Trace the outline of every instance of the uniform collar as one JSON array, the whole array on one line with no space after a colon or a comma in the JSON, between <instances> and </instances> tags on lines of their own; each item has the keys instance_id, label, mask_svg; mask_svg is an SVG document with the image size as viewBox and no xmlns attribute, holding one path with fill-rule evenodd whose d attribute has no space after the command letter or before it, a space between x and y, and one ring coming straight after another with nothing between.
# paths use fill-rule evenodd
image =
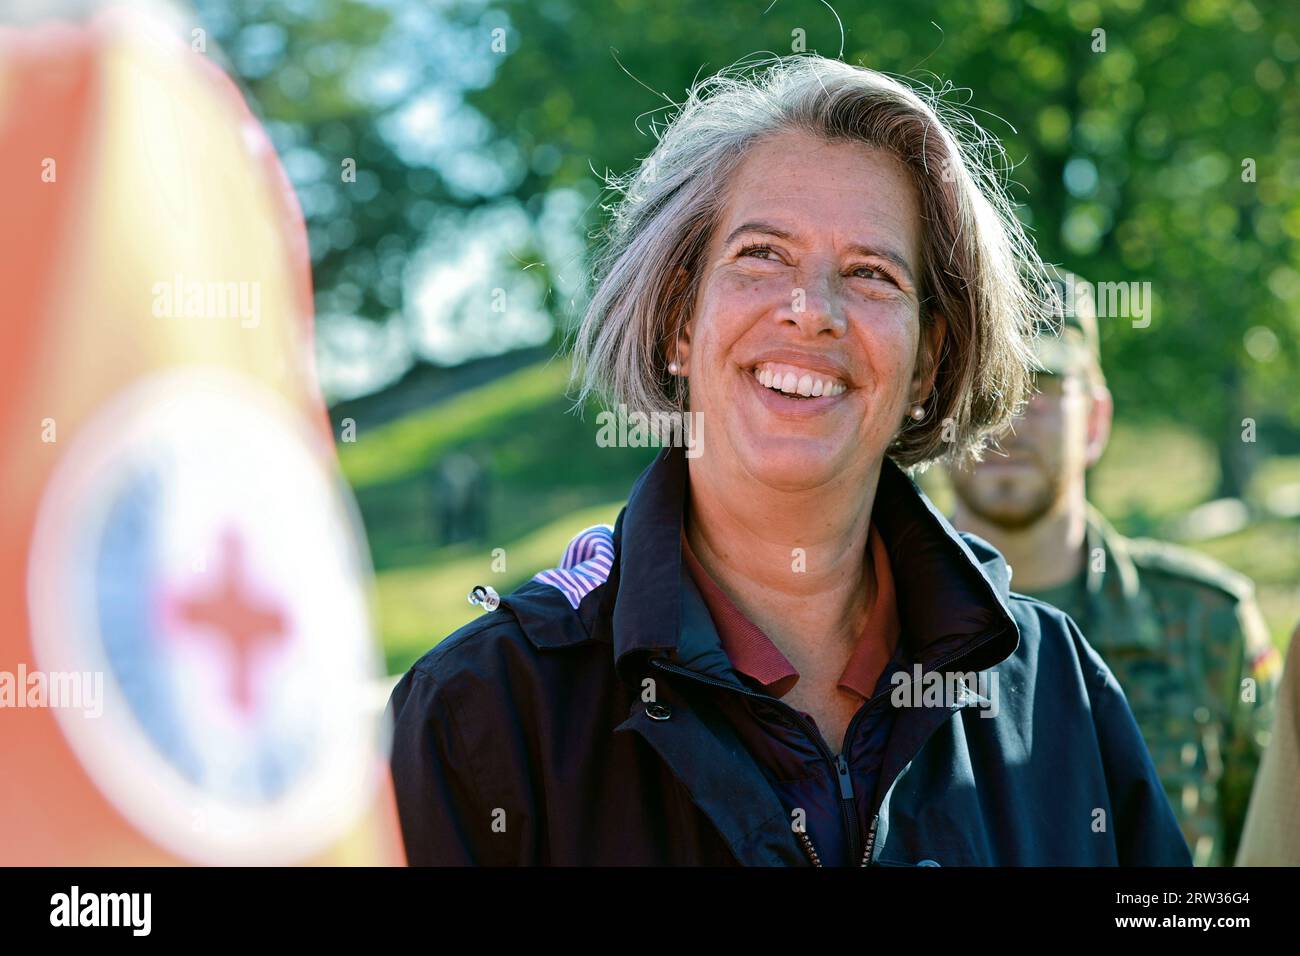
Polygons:
<instances>
[{"instance_id":1,"label":"uniform collar","mask_svg":"<svg viewBox=\"0 0 1300 956\"><path fill-rule=\"evenodd\" d=\"M1008 580L1004 561L997 552L973 537L968 544L893 461L883 462L872 518L889 552L903 644L909 658L927 670L975 671L992 666L1015 652L1019 633L1007 607ZM688 473L684 449L673 447L663 449L635 484L614 531L615 561L606 597L601 616L609 624L618 670L632 681L642 673L641 657L656 654L677 655L686 605L681 585L683 568L680 541Z\"/></svg>"},{"instance_id":2,"label":"uniform collar","mask_svg":"<svg viewBox=\"0 0 1300 956\"><path fill-rule=\"evenodd\" d=\"M1085 568L1085 620L1076 622L1087 640L1097 649L1128 647L1158 648L1162 641L1149 598L1142 590L1138 569L1129 552L1126 541L1090 503L1087 508Z\"/></svg>"}]
</instances>

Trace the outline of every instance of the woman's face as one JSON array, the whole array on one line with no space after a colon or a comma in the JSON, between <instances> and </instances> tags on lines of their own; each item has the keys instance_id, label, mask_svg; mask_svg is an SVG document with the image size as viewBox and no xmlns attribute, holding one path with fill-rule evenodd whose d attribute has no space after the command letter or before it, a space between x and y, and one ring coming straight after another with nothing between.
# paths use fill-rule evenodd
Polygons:
<instances>
[{"instance_id":1,"label":"woman's face","mask_svg":"<svg viewBox=\"0 0 1300 956\"><path fill-rule=\"evenodd\" d=\"M781 133L764 139L747 153L730 186L719 224L705 252L694 313L679 346L690 385L690 410L703 416L706 456L726 454L750 477L783 490L817 488L833 478L860 480L878 463L915 401L929 394L929 382L915 380L921 336L918 297L921 233L917 194L905 168L892 155L860 144L832 143L803 133ZM927 349L938 349L943 320L936 320Z\"/></svg>"}]
</instances>

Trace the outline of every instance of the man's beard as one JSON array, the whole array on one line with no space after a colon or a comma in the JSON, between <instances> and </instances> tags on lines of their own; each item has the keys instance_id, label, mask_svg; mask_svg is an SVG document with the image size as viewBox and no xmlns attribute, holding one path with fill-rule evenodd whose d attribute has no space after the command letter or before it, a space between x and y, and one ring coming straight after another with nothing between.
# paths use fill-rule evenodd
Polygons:
<instances>
[{"instance_id":1,"label":"man's beard","mask_svg":"<svg viewBox=\"0 0 1300 956\"><path fill-rule=\"evenodd\" d=\"M1043 483L1029 499L1020 494L1006 495L993 495L986 490L982 493L974 489L966 489L954 482L954 492L968 511L986 523L1010 531L1020 531L1033 526L1054 509L1065 493L1065 482L1062 476L1048 469L1038 468L1037 472L1043 479ZM1003 483L1011 484L1016 480L1010 476L993 482L994 487Z\"/></svg>"}]
</instances>

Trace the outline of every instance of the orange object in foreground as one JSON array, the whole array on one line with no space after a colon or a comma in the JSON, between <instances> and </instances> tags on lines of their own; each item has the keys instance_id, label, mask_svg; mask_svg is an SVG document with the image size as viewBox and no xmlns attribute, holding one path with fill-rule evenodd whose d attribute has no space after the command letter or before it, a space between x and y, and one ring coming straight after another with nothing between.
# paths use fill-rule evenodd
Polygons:
<instances>
[{"instance_id":1,"label":"orange object in foreground","mask_svg":"<svg viewBox=\"0 0 1300 956\"><path fill-rule=\"evenodd\" d=\"M0 804L0 864L401 863L374 682L383 673L369 622L369 562L350 498L337 474L332 437L313 369L310 265L302 214L269 142L230 79L167 24L122 7L80 23L0 26L0 434L5 452L0 474Z\"/></svg>"}]
</instances>

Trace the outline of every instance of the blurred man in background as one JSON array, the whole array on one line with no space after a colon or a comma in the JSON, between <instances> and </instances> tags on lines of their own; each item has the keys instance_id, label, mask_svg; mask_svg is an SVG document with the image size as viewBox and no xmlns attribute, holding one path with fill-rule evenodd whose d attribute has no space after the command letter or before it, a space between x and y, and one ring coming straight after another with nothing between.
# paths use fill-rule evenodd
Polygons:
<instances>
[{"instance_id":1,"label":"blurred man in background","mask_svg":"<svg viewBox=\"0 0 1300 956\"><path fill-rule=\"evenodd\" d=\"M1113 404L1100 367L1096 310L1091 285L1066 272L1054 274L1062 326L1039 336L1038 393L1002 444L1005 451L967 469L949 469L957 501L954 524L986 539L1001 551L1014 573L1013 589L1064 609L1107 662L1126 694L1197 865L1223 865L1233 861L1253 778L1271 716L1276 658L1248 579L1204 556L1169 544L1121 537L1087 501L1085 475L1106 449Z\"/></svg>"}]
</instances>

